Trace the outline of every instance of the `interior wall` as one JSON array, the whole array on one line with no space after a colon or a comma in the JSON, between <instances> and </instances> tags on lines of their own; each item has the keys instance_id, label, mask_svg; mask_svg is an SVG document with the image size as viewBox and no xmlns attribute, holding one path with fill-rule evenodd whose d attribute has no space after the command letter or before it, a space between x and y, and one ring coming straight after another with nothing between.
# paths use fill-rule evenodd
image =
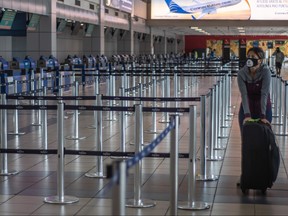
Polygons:
<instances>
[{"instance_id":1,"label":"interior wall","mask_svg":"<svg viewBox=\"0 0 288 216\"><path fill-rule=\"evenodd\" d=\"M188 35L186 36L185 37L185 52L188 53L192 51L193 49L200 50L206 49L207 41L208 40L226 40L224 39L233 40L239 40L243 39L247 41L250 40L288 40L288 36L243 36L201 36L203 35L196 36Z\"/></svg>"}]
</instances>

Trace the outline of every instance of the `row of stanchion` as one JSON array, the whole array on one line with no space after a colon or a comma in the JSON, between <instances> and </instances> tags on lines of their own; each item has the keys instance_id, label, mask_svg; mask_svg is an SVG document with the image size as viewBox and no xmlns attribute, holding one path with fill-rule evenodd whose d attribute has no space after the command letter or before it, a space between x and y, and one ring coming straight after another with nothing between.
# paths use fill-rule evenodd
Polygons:
<instances>
[{"instance_id":1,"label":"row of stanchion","mask_svg":"<svg viewBox=\"0 0 288 216\"><path fill-rule=\"evenodd\" d=\"M210 113L210 118L217 122L217 120L222 120L220 127L225 127L226 115L229 111L229 99L225 97L229 96L229 77L228 75L222 80L221 80L215 85L218 90L211 91L209 95L212 101L210 105L211 107L209 111ZM57 178L59 182L58 181L59 188L57 189L58 193L57 196L45 198L45 202L52 203L69 203L78 202L77 198L66 197L63 190L64 174L64 170L63 166L64 166L62 159L62 154L64 154L63 139L63 132L64 106L61 102L58 104L58 117L59 121L58 126L58 134L59 132L58 139L59 145L58 154L59 159L58 164L59 174ZM205 150L207 144L205 135L206 133L206 125L205 127L206 121L205 117L206 111L206 95L201 97L201 137L201 168L201 176L207 177L205 166L206 156ZM141 170L139 166L135 172L136 176L139 174L138 178L135 178L134 183L136 185L134 190L134 198L132 202L132 207L144 207L144 203L141 197L141 192L138 191L141 187ZM143 137L141 139L141 133L143 135L143 125L141 127L141 122L143 124L143 120L139 119L139 115L136 114L135 112L135 121L137 126L135 128L135 143L135 154L140 153L141 151L141 147L143 143ZM171 173L176 174L172 177L171 182L176 187L173 187L173 193L171 193L170 201L174 203L171 206L171 212L176 212L177 210L178 200L177 202L178 194L177 190L178 185L175 176L178 176L177 170L178 171L177 167L173 167L173 170L171 170ZM97 131L97 144L101 144L102 132L101 133L102 128L101 123L102 125L102 118L100 110L96 115L97 117L96 125ZM101 157L98 157L99 159L96 165L99 169L96 173L92 174L92 177L103 177L103 166L103 162ZM173 146L174 152L170 154L170 161L173 156L173 163L170 164L172 168L172 164L176 164L178 161L178 152L177 147ZM214 127L210 129L210 134L208 137L215 137L210 140L214 139L218 140L220 132L215 132L216 129L214 128L217 124L215 123ZM226 110L217 116L213 116L212 111L217 109L216 107L221 110ZM197 206L194 199L189 199L188 203L192 209ZM174 92L178 92L177 81L176 83L174 78ZM96 98L96 107L101 106L101 100ZM177 132L174 138L170 140L175 140L175 143L178 142ZM75 121L77 121L76 118L78 118L78 113L74 113ZM178 102L179 101L175 100L175 108L179 107L178 106ZM97 151L102 151L101 145L97 147ZM196 138L196 133L190 133L195 135L195 137L190 137L191 140ZM135 111L142 105L140 103L139 106L136 106ZM197 128L190 123L191 128ZM154 87L155 83L155 78L152 82ZM175 98L178 97L177 93L174 93ZM195 113L193 116L196 115L196 107L194 107ZM216 105L214 107L213 104L214 104L212 100L214 100ZM208 205L204 204L204 208L207 208ZM126 91L122 87L122 93ZM4 99L1 105L5 105ZM224 101L215 102L220 99ZM155 95L154 91L157 92L153 89L153 96ZM98 93L97 98L101 98ZM195 176L190 178L195 180ZM75 103L75 106L78 106L78 103ZM7 115L3 113L2 117ZM6 136L2 134L1 138ZM195 163L195 159L193 159L192 162ZM124 120L122 122L120 125L126 121ZM122 130L126 130L124 126ZM59 129L61 126L63 130ZM193 149L197 147L194 145ZM74 88L78 90L78 87ZM155 108L155 103L153 103L153 104ZM157 119L154 116L153 119ZM157 128L153 128L154 131ZM214 147L210 147L211 150ZM194 197L189 195L188 197ZM199 205L203 207L203 204ZM140 92L142 92L141 89L140 87ZM219 111L215 113L220 113ZM216 134L214 136L211 134ZM121 135L124 137L126 135ZM201 180L206 180L205 178ZM138 149L136 146L137 143ZM122 148L124 151L123 145ZM123 197L123 194L120 196ZM95 90L95 92L97 91L99 90ZM126 116L123 116L120 118L124 117ZM2 145L2 138L1 143ZM86 176L90 177L89 175ZM190 191L193 189L188 190ZM124 101L121 102L124 103ZM214 133L211 132L214 131ZM214 142L217 143L217 141ZM123 189L120 190L123 191ZM163 79L166 80L168 79ZM214 95L219 95L217 96ZM154 113L156 112L151 112ZM99 112L99 117L98 115ZM194 120L195 121L196 117ZM6 123L7 125L7 120ZM76 130L75 133L76 135ZM193 157L195 156L190 156Z\"/></svg>"}]
</instances>

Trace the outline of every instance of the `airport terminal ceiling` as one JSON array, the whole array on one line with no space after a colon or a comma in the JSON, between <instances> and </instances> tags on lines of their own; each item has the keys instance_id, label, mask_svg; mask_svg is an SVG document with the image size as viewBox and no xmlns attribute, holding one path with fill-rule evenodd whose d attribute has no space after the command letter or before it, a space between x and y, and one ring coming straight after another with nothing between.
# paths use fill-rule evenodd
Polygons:
<instances>
[{"instance_id":1,"label":"airport terminal ceiling","mask_svg":"<svg viewBox=\"0 0 288 216\"><path fill-rule=\"evenodd\" d=\"M193 0L189 1L183 0L152 0L148 4L148 19L147 24L150 26L154 26L170 32L172 31L176 34L187 35L279 35L288 36L288 0L279 1L259 0Z\"/></svg>"}]
</instances>

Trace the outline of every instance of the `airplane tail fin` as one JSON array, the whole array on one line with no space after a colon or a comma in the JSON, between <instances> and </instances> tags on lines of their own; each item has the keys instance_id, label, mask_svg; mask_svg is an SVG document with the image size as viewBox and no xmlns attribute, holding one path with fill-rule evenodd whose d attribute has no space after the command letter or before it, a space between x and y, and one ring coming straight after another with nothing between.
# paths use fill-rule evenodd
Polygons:
<instances>
[{"instance_id":1,"label":"airplane tail fin","mask_svg":"<svg viewBox=\"0 0 288 216\"><path fill-rule=\"evenodd\" d=\"M186 11L177 4L172 0L165 0L166 3L169 8L170 12L177 13L183 13L187 14L190 13Z\"/></svg>"}]
</instances>

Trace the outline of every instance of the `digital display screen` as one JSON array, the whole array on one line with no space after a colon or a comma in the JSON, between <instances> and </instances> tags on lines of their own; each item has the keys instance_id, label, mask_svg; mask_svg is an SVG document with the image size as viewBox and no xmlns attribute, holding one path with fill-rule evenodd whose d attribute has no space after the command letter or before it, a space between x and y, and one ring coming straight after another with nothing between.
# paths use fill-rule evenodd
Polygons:
<instances>
[{"instance_id":1,"label":"digital display screen","mask_svg":"<svg viewBox=\"0 0 288 216\"><path fill-rule=\"evenodd\" d=\"M92 24L88 24L85 34L86 37L91 37L92 35L93 29L94 31L94 25Z\"/></svg>"},{"instance_id":2,"label":"digital display screen","mask_svg":"<svg viewBox=\"0 0 288 216\"><path fill-rule=\"evenodd\" d=\"M32 14L32 15L27 27L27 30L33 31L37 29L40 19L40 15L36 14Z\"/></svg>"},{"instance_id":3,"label":"digital display screen","mask_svg":"<svg viewBox=\"0 0 288 216\"><path fill-rule=\"evenodd\" d=\"M151 19L165 19L182 20L180 19L191 20L234 20L288 20L288 0L245 0L177 0L151 0Z\"/></svg>"},{"instance_id":4,"label":"digital display screen","mask_svg":"<svg viewBox=\"0 0 288 216\"><path fill-rule=\"evenodd\" d=\"M16 11L13 11L7 10L3 12L3 14L2 18L0 22L0 29L6 29L10 30L12 27L12 25L14 21L16 15Z\"/></svg>"},{"instance_id":5,"label":"digital display screen","mask_svg":"<svg viewBox=\"0 0 288 216\"><path fill-rule=\"evenodd\" d=\"M57 28L57 32L61 32L65 29L66 25L66 20L63 19L58 23Z\"/></svg>"}]
</instances>

